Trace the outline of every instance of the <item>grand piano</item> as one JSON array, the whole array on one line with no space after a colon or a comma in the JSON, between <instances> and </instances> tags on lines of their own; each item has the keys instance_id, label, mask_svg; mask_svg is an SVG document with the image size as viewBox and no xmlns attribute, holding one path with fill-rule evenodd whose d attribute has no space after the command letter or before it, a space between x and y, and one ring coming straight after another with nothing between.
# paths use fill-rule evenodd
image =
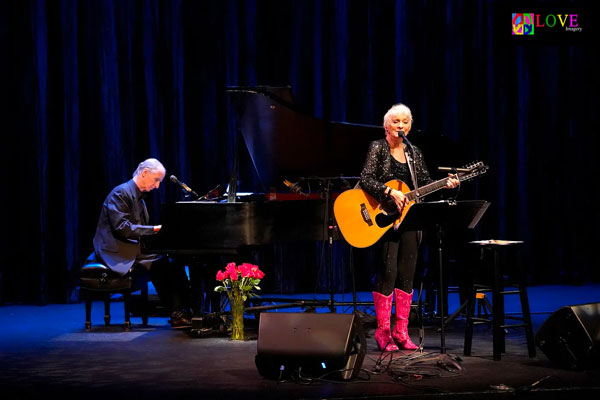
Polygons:
<instances>
[{"instance_id":1,"label":"grand piano","mask_svg":"<svg viewBox=\"0 0 600 400\"><path fill-rule=\"evenodd\" d=\"M289 87L232 87L227 89L227 94L236 113L238 132L238 145L227 193L213 201L183 201L163 205L161 211L162 230L157 234L143 237L141 243L144 252L189 255L241 253L254 246L301 240L325 240L339 237L336 231L331 230L331 202L337 190L350 187L353 177L344 174L358 174L361 170L368 143L382 136L382 128L377 126L328 121L314 117L304 112L295 104ZM242 196L237 190L239 155L243 151L249 155L258 179L251 195ZM287 179L293 190L272 193L273 188L281 188Z\"/></svg>"},{"instance_id":2,"label":"grand piano","mask_svg":"<svg viewBox=\"0 0 600 400\"><path fill-rule=\"evenodd\" d=\"M313 241L342 238L333 224L332 207L335 194L357 183L344 174L358 174L361 170L368 143L382 136L382 127L329 121L311 116L295 104L289 87L231 87L226 90L235 114L237 129L237 147L226 193L212 193L211 200L185 201L162 204L161 209L162 228L157 234L141 237L142 252L166 254L190 267L194 332L200 332L204 326L220 322L203 322L220 310L219 298L213 291L216 270L223 269L223 260L252 262L250 256L254 250L263 251L271 245L283 246L287 243L304 246ZM251 189L242 194L236 189L239 176L240 155L249 157L257 179Z\"/></svg>"}]
</instances>

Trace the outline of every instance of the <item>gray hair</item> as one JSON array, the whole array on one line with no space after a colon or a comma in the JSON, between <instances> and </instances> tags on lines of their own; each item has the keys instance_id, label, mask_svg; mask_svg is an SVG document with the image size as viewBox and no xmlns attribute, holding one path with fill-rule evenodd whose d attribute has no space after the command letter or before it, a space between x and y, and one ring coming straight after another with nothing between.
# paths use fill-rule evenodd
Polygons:
<instances>
[{"instance_id":1,"label":"gray hair","mask_svg":"<svg viewBox=\"0 0 600 400\"><path fill-rule=\"evenodd\" d=\"M411 110L405 105L401 103L399 103L394 105L388 110L384 116L383 123L384 128L388 122L389 123L392 116L396 114L401 113L407 114L410 118L411 125L413 121Z\"/></svg>"},{"instance_id":2,"label":"gray hair","mask_svg":"<svg viewBox=\"0 0 600 400\"><path fill-rule=\"evenodd\" d=\"M138 176L142 171L146 169L153 173L160 171L166 171L164 167L161 162L154 158L150 158L145 160L140 163L135 171L134 170L133 177L134 177Z\"/></svg>"}]
</instances>

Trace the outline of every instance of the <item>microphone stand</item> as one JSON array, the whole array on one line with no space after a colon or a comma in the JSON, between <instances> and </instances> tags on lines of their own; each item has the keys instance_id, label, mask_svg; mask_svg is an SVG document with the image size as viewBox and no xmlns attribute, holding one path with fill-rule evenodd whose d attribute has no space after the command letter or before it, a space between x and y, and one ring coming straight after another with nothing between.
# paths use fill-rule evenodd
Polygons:
<instances>
[{"instance_id":1,"label":"microphone stand","mask_svg":"<svg viewBox=\"0 0 600 400\"><path fill-rule=\"evenodd\" d=\"M334 242L335 232L338 228L334 218L332 188L334 180L341 180L345 185L349 185L347 179L358 179L358 177L335 176L337 177L304 177L299 179L302 181L309 181L312 179L317 179L321 185L320 190L325 200L324 221L327 225L327 258L329 270L328 271L329 306L330 312L336 312L336 304L334 296L334 251L333 246ZM350 256L350 270L352 282L353 298L352 304L354 313L357 311L357 300L353 261ZM347 305L343 302L338 302L337 304L342 306Z\"/></svg>"},{"instance_id":2,"label":"microphone stand","mask_svg":"<svg viewBox=\"0 0 600 400\"><path fill-rule=\"evenodd\" d=\"M338 228L334 226L333 215L333 208L331 198L331 193L332 179L336 179L329 177L315 177L311 178L307 177L308 178L300 178L301 181L309 181L312 179L317 179L320 185L319 191L321 192L325 200L324 221L327 225L327 258L329 270L328 271L328 286L329 296L328 307L331 313L336 312L335 306L333 286L333 276L334 278L333 269L333 249L334 229Z\"/></svg>"},{"instance_id":3,"label":"microphone stand","mask_svg":"<svg viewBox=\"0 0 600 400\"><path fill-rule=\"evenodd\" d=\"M334 268L333 263L334 259L333 254L333 234L334 226L332 209L331 194L331 188L332 184L330 179L326 179L325 182L326 211L327 215L328 233L327 237L328 243L329 278L330 306L330 311L335 313L334 298L333 281L334 275L333 270Z\"/></svg>"},{"instance_id":4,"label":"microphone stand","mask_svg":"<svg viewBox=\"0 0 600 400\"><path fill-rule=\"evenodd\" d=\"M438 293L440 312L440 318L441 322L440 327L440 353L432 358L437 365L447 369L449 364L455 366L458 370L462 370L458 363L463 360L459 357L454 355L447 354L446 350L445 335L445 319L444 312L446 307L444 298L446 292L443 288L444 283L443 276L443 228L441 224L437 224L436 229L436 233L438 252L439 284ZM399 135L407 145L407 149L410 149L411 156L409 161L412 165L409 165L411 171L414 171L414 155L413 146L402 131L400 131ZM413 184L414 184L416 190L416 177L415 175ZM421 325L423 322L421 318ZM450 203L456 203L451 201Z\"/></svg>"},{"instance_id":5,"label":"microphone stand","mask_svg":"<svg viewBox=\"0 0 600 400\"><path fill-rule=\"evenodd\" d=\"M409 163L409 169L415 191L417 188L417 179L414 161L415 152L412 143L408 139L404 132L400 130L399 135L403 140L404 143L406 143L406 147L410 153L410 157L407 157L407 163ZM424 320L423 322L421 303L422 290L419 290L418 307L417 317L420 323L420 339L419 350L423 352L424 334ZM438 232L439 244L439 257L441 257L441 226L440 228L440 232ZM445 342L442 338L441 353L445 353ZM419 242L422 240L422 233L420 230L417 235ZM421 199L417 198L414 202L419 203ZM440 271L441 273L441 266ZM422 282L421 287L422 289Z\"/></svg>"},{"instance_id":6,"label":"microphone stand","mask_svg":"<svg viewBox=\"0 0 600 400\"><path fill-rule=\"evenodd\" d=\"M409 150L410 154L411 171L414 171L414 152L412 143L408 140L407 136L401 131L399 133L399 137L401 137L406 145L406 148ZM412 183L416 186L416 182ZM416 175L414 178L416 179Z\"/></svg>"}]
</instances>

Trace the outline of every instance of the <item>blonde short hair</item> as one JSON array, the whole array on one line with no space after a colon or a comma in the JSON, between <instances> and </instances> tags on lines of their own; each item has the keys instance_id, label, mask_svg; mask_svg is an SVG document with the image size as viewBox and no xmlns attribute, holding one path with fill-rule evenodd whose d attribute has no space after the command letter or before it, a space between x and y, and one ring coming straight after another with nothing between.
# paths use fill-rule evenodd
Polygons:
<instances>
[{"instance_id":1,"label":"blonde short hair","mask_svg":"<svg viewBox=\"0 0 600 400\"><path fill-rule=\"evenodd\" d=\"M388 110L384 116L383 123L384 128L390 121L392 116L393 115L401 113L406 114L410 117L410 121L412 125L413 120L411 110L405 105L401 103L399 103L394 105Z\"/></svg>"}]
</instances>

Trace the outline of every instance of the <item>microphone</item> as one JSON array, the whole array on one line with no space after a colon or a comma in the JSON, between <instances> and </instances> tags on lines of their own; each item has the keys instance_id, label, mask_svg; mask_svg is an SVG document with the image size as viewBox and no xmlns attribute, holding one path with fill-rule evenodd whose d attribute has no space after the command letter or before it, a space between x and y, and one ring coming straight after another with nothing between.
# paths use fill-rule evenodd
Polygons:
<instances>
[{"instance_id":1,"label":"microphone","mask_svg":"<svg viewBox=\"0 0 600 400\"><path fill-rule=\"evenodd\" d=\"M412 149L412 144L408 139L405 134L404 131L400 130L397 134L399 138L402 138L404 143L406 143L407 147L410 149Z\"/></svg>"},{"instance_id":2,"label":"microphone","mask_svg":"<svg viewBox=\"0 0 600 400\"><path fill-rule=\"evenodd\" d=\"M172 182L178 185L185 191L193 195L197 198L201 197L200 196L188 186L184 183L180 181L179 181L177 177L173 175L171 175L170 178L171 182Z\"/></svg>"},{"instance_id":3,"label":"microphone","mask_svg":"<svg viewBox=\"0 0 600 400\"><path fill-rule=\"evenodd\" d=\"M291 192L305 196L309 196L308 195L302 192L302 188L301 187L297 182L295 183L291 182L286 179L282 182L290 189Z\"/></svg>"}]
</instances>

